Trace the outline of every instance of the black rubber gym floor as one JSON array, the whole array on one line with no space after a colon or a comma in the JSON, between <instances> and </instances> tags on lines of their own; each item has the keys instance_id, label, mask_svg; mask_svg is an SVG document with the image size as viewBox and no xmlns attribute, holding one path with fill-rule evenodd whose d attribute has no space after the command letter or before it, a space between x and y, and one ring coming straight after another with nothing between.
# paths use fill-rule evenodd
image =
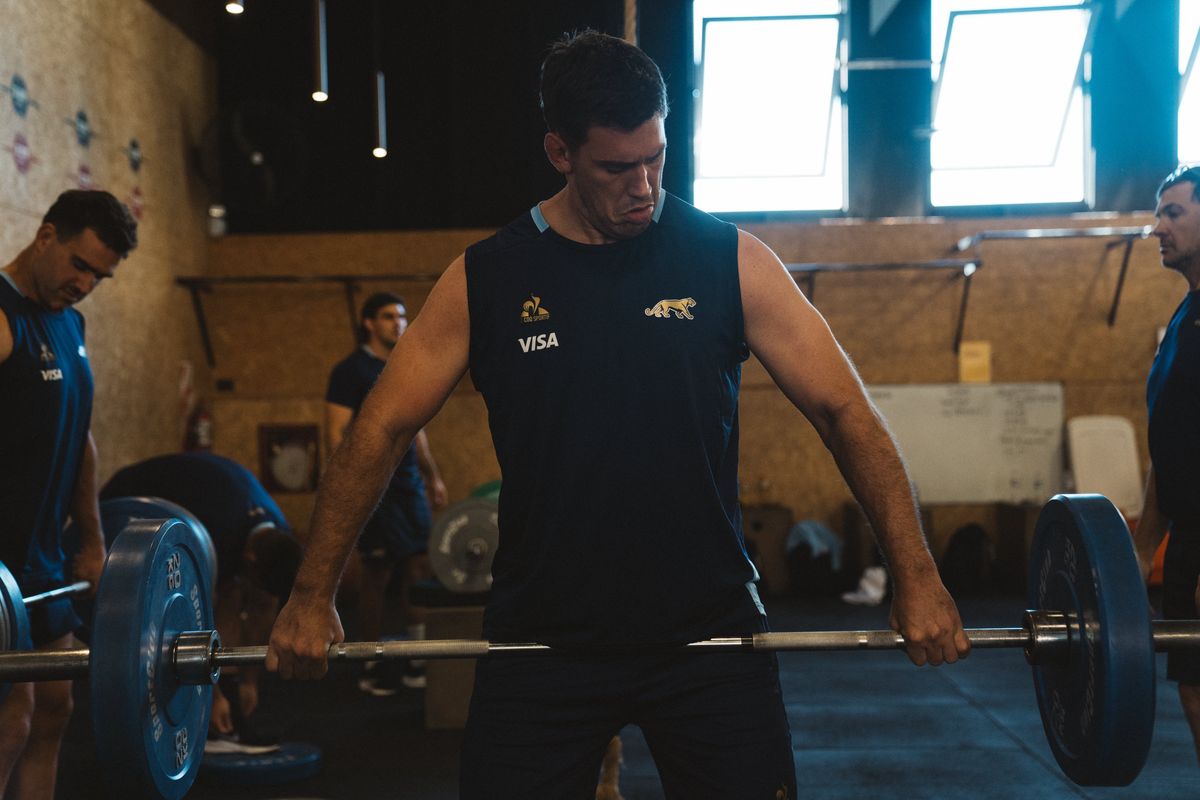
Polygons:
<instances>
[{"instance_id":1,"label":"black rubber gym floor","mask_svg":"<svg viewBox=\"0 0 1200 800\"><path fill-rule=\"evenodd\" d=\"M1046 743L1027 666L1019 650L977 651L960 666L916 670L900 652L781 654L784 694L792 726L800 797L817 798L1134 798L1194 798L1200 796L1200 772L1174 688L1162 679L1166 656L1158 655L1160 676L1154 741L1146 769L1131 786L1117 789L1080 788L1062 776ZM287 798L358 800L385 798L428 800L456 797L459 731L425 731L421 691L405 690L391 698L372 698L356 690L356 670L351 665L316 685L269 681L263 688L262 724L284 731L285 738L316 743L324 750L324 769L317 778L273 787L239 788L198 783L187 797L196 799ZM86 686L82 681L60 766L58 798L108 797L101 789L103 769L94 758ZM854 608L835 601L784 600L767 604L774 630L886 628L887 608ZM621 790L627 800L662 798L652 759L637 729L625 729ZM1019 626L1023 601L1016 596L960 600L967 627Z\"/></svg>"}]
</instances>

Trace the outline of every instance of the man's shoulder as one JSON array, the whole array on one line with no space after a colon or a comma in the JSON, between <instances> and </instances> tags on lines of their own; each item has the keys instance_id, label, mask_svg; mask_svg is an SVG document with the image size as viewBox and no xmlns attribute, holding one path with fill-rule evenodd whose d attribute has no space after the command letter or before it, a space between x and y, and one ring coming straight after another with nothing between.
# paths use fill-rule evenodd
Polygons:
<instances>
[{"instance_id":1,"label":"man's shoulder","mask_svg":"<svg viewBox=\"0 0 1200 800\"><path fill-rule=\"evenodd\" d=\"M730 235L737 229L734 225L700 209L675 195L663 190L660 197L662 211L657 224L665 229L686 229L690 231L710 232L714 235Z\"/></svg>"},{"instance_id":2,"label":"man's shoulder","mask_svg":"<svg viewBox=\"0 0 1200 800\"><path fill-rule=\"evenodd\" d=\"M464 255L467 265L473 264L478 258L496 254L506 250L535 242L541 234L531 212L525 212L490 236L469 246Z\"/></svg>"}]
</instances>

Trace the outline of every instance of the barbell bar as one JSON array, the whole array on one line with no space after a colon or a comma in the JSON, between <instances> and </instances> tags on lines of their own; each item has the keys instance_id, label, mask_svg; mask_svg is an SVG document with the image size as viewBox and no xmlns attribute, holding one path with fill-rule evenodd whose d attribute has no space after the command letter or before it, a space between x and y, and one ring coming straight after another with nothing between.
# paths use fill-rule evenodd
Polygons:
<instances>
[{"instance_id":1,"label":"barbell bar","mask_svg":"<svg viewBox=\"0 0 1200 800\"><path fill-rule=\"evenodd\" d=\"M195 778L208 728L212 688L222 667L263 663L266 647L222 648L213 622L210 573L203 540L192 527L178 520L134 520L113 543L98 589L91 649L0 653L0 680L49 680L87 677L91 685L93 723L98 752L108 777L127 795L182 798ZM1028 611L1021 628L978 628L967 631L974 648L1022 648L1032 668L1039 709L1050 747L1063 771L1082 785L1126 785L1138 775L1148 755L1154 720L1154 651L1200 645L1200 620L1153 622L1126 524L1111 503L1099 495L1058 495L1045 505L1039 517L1029 559ZM894 630L774 632L711 639L674 647L675 652L846 650L896 650L906 645ZM559 653L559 649L536 643L496 643L478 640L335 643L328 652L331 662L400 658L469 658ZM638 652L633 648L613 645L622 652Z\"/></svg>"},{"instance_id":2,"label":"barbell bar","mask_svg":"<svg viewBox=\"0 0 1200 800\"><path fill-rule=\"evenodd\" d=\"M91 590L92 584L88 581L77 581L69 584L24 597L23 602L26 607L34 606L52 599L83 594Z\"/></svg>"},{"instance_id":3,"label":"barbell bar","mask_svg":"<svg viewBox=\"0 0 1200 800\"><path fill-rule=\"evenodd\" d=\"M774 652L884 650L904 650L908 644L902 635L892 630L814 631L764 632L742 637L718 637L677 645L652 645L623 648L623 652ZM581 652L539 643L501 643L484 640L447 639L344 642L331 645L327 657L331 664L382 660L417 659L467 659L513 655L545 655ZM973 649L1021 648L1029 664L1043 666L1066 663L1069 658L1069 646L1078 623L1059 611L1027 610L1023 626L964 629ZM265 646L221 647L216 630L185 631L176 635L169 660L180 683L194 685L216 682L221 668L263 665L269 649ZM0 681L15 682L84 679L89 677L90 648L0 653ZM1155 652L1200 646L1200 620L1153 620L1152 637ZM585 652L602 653L602 646Z\"/></svg>"}]
</instances>

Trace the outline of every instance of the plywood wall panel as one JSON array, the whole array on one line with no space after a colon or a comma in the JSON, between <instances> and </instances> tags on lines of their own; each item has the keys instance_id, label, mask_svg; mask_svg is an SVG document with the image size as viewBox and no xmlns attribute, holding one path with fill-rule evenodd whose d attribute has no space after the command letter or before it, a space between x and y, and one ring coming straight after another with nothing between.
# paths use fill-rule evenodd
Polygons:
<instances>
[{"instance_id":1,"label":"plywood wall panel","mask_svg":"<svg viewBox=\"0 0 1200 800\"><path fill-rule=\"evenodd\" d=\"M1164 324L1187 288L1179 277L1162 269L1153 240L1134 243L1116 326L1106 323L1124 251L1097 239L988 242L981 247L982 267L972 280L964 336L992 343L994 382L1062 381L1067 414L1118 414L1130 418L1145 439L1144 381L1155 346L1155 329ZM953 272L898 271L855 274L821 274L816 279L815 302L867 383L942 383L958 381L958 363L952 347L964 280ZM236 394L294 395L319 400L329 368L346 350L344 302L336 286L325 295L297 296L291 309L265 302L262 289L217 289L209 300L221 352L217 373L239 376ZM752 358L744 365L741 410L743 494L748 502L775 502L790 506L798 519L817 518L838 529L850 494L815 431L776 388L762 365ZM293 236L231 237L211 243L211 270L214 275L254 273L305 275L378 271L437 272L467 244L487 232L462 231ZM1149 214L1006 219L944 219L751 225L747 228L773 247L785 262L880 262L951 257L957 240L985 228L1127 226L1147 224ZM454 497L496 475L482 402L465 381L430 426L430 436ZM277 361L296 373L266 380L260 366ZM419 307L422 287L400 285L413 310ZM951 531L936 531L932 537L939 549ZM947 513L930 519L959 519Z\"/></svg>"}]
</instances>

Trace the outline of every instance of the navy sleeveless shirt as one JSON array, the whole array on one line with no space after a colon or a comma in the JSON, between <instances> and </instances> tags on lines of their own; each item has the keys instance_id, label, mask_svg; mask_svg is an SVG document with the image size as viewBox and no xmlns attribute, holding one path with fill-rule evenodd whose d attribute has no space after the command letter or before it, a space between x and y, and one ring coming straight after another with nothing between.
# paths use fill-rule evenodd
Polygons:
<instances>
[{"instance_id":1,"label":"navy sleeveless shirt","mask_svg":"<svg viewBox=\"0 0 1200 800\"><path fill-rule=\"evenodd\" d=\"M6 274L0 273L0 308L7 317L13 340L13 352L0 366L0 558L14 574L63 579L64 559L59 536L70 509L89 428L93 397L93 382L84 344L84 321L81 313L71 308L51 312L21 294Z\"/></svg>"},{"instance_id":2,"label":"navy sleeveless shirt","mask_svg":"<svg viewBox=\"0 0 1200 800\"><path fill-rule=\"evenodd\" d=\"M1147 398L1149 417L1149 450L1155 470L1157 495L1160 509L1173 522L1190 528L1200 525L1200 493L1197 489L1195 465L1196 454L1200 448L1200 319L1200 289L1186 295L1171 319L1155 358L1147 381Z\"/></svg>"},{"instance_id":3,"label":"navy sleeveless shirt","mask_svg":"<svg viewBox=\"0 0 1200 800\"><path fill-rule=\"evenodd\" d=\"M747 357L738 277L736 229L663 192L655 223L637 238L592 246L567 240L548 227L538 207L465 252L470 328L470 371L485 401L504 486L499 501L500 544L493 565L494 585L485 618L485 635L492 640L533 640L556 644L679 642L726 634L730 609L760 609L752 582L757 576L744 547L737 493L738 403L741 364Z\"/></svg>"}]
</instances>

